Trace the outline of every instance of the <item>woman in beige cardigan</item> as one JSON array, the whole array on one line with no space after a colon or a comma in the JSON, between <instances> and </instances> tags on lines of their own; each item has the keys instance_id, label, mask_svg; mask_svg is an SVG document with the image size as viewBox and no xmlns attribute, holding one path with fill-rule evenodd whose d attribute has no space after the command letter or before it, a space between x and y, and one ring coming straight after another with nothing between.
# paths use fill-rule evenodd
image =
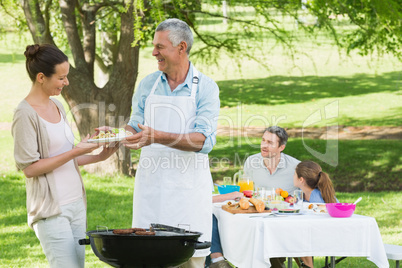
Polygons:
<instances>
[{"instance_id":1,"label":"woman in beige cardigan","mask_svg":"<svg viewBox=\"0 0 402 268\"><path fill-rule=\"evenodd\" d=\"M78 245L78 239L85 237L86 225L86 197L83 183L78 166L105 160L117 150L117 146L104 147L98 155L86 155L100 146L96 144L85 143L89 135L74 147L74 137L66 119L66 115L63 107L59 101L49 97L59 95L64 87L69 84L67 76L69 72L69 65L67 56L54 45L28 45L25 52L26 60L26 68L29 76L33 83L30 91L26 98L19 104L14 114L12 129L12 134L14 138L14 155L17 167L25 173L26 183L28 222L29 226L34 229L51 267L84 267L85 248Z\"/></svg>"}]
</instances>

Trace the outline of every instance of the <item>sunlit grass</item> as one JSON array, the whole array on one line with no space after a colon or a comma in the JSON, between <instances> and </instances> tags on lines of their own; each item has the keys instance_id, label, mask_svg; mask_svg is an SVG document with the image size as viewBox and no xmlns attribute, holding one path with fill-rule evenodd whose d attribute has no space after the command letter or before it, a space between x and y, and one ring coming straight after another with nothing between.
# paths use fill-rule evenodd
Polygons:
<instances>
[{"instance_id":1,"label":"sunlit grass","mask_svg":"<svg viewBox=\"0 0 402 268\"><path fill-rule=\"evenodd\" d=\"M0 177L0 191L1 203L5 209L0 211L0 262L0 267L47 267L48 265L39 243L33 231L27 226L26 219L24 177L19 173L13 172ZM87 191L88 203L88 230L94 230L107 227L112 228L127 227L131 226L132 210L132 198L134 182L134 178L122 176L112 177L101 177L84 173L84 179ZM368 192L346 193L337 192L338 199L342 202L354 202L359 196L364 197L357 207L356 213L376 218L384 243L402 244L402 220L400 216L402 211L399 205L402 201L402 192L398 191L372 193ZM374 267L376 266L365 258L348 258L337 265L337 267ZM88 245L86 251L86 267L110 267L97 258ZM324 258L319 257L315 258L317 267L324 264ZM393 262L390 267L395 267Z\"/></svg>"}]
</instances>

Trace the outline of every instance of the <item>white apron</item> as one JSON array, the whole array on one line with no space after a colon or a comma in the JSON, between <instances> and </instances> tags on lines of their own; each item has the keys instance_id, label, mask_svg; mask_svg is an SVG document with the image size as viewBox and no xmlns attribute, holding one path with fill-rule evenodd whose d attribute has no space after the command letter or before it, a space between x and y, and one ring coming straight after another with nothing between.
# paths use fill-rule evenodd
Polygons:
<instances>
[{"instance_id":1,"label":"white apron","mask_svg":"<svg viewBox=\"0 0 402 268\"><path fill-rule=\"evenodd\" d=\"M204 233L198 241L211 241L212 231L212 196L211 185L212 179L207 154L183 151L159 144L152 144L142 148L138 169L136 173L133 203L133 227L149 228L149 223L156 223L165 224ZM191 96L163 96L153 94L161 78L157 79L145 103L144 116L144 125L149 126L153 129L171 133L182 134L193 132L196 113L196 103L195 98L198 82L198 72L193 66L193 80ZM210 249L196 250L194 257L200 257L209 255Z\"/></svg>"}]
</instances>

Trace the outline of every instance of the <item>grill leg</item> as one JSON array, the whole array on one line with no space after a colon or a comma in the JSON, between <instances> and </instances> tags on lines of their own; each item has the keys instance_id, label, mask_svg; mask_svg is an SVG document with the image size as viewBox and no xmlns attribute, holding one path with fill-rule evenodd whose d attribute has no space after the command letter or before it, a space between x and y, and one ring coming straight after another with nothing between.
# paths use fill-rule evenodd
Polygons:
<instances>
[{"instance_id":1,"label":"grill leg","mask_svg":"<svg viewBox=\"0 0 402 268\"><path fill-rule=\"evenodd\" d=\"M397 268L401 267L399 265L399 260L397 260L396 263L396 268Z\"/></svg>"}]
</instances>

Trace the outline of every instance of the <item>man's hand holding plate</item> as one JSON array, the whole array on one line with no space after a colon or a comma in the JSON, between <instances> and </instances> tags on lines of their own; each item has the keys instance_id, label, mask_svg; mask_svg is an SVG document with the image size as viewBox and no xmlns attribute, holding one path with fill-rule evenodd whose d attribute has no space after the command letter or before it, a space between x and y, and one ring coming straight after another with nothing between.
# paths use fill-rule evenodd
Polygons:
<instances>
[{"instance_id":1,"label":"man's hand holding plate","mask_svg":"<svg viewBox=\"0 0 402 268\"><path fill-rule=\"evenodd\" d=\"M136 150L148 145L155 143L155 137L156 131L153 129L147 126L141 125L143 124L138 124L138 126L142 131L139 132L126 138L125 140L121 142L125 146L131 149L136 149Z\"/></svg>"}]
</instances>

